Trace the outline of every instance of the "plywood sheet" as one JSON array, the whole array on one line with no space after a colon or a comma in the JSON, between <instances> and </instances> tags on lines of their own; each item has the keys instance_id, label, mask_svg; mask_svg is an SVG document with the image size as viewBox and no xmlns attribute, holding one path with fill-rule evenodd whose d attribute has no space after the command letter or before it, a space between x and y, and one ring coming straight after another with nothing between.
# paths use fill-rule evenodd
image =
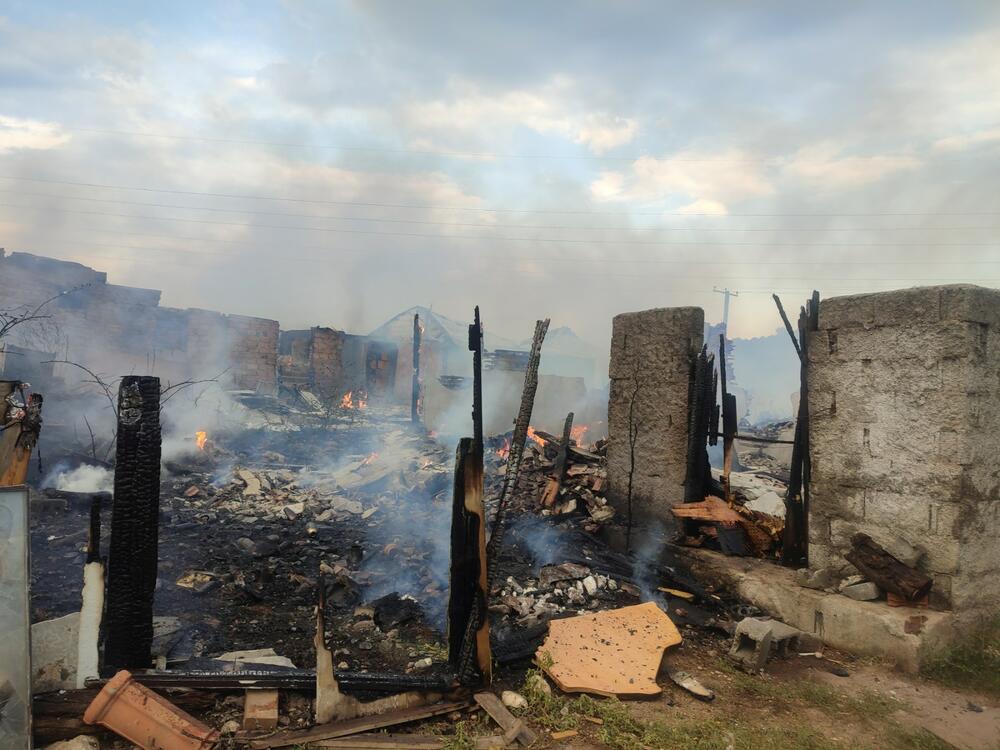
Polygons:
<instances>
[{"instance_id":1,"label":"plywood sheet","mask_svg":"<svg viewBox=\"0 0 1000 750\"><path fill-rule=\"evenodd\" d=\"M670 618L653 602L550 622L548 636L537 652L537 660L544 670L564 692L584 692L607 696L650 696L662 692L655 680L664 650L681 642L682 638Z\"/></svg>"}]
</instances>

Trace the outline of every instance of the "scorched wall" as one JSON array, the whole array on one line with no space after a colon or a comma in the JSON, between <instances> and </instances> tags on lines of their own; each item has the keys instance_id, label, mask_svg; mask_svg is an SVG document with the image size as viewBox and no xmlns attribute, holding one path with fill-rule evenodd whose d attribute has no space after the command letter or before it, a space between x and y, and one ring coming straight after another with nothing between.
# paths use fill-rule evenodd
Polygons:
<instances>
[{"instance_id":1,"label":"scorched wall","mask_svg":"<svg viewBox=\"0 0 1000 750\"><path fill-rule=\"evenodd\" d=\"M918 566L933 577L932 605L969 613L993 609L1000 598L1000 336L1000 291L973 286L942 286L827 299L820 303L819 330L811 334L808 367L812 464L809 567L842 567L852 534L863 531L901 557L922 553Z\"/></svg>"}]
</instances>

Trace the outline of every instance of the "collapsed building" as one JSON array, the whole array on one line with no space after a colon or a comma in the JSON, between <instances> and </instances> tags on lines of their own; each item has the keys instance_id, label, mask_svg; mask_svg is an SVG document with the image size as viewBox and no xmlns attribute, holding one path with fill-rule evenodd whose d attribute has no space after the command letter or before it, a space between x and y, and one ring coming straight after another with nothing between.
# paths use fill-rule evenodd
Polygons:
<instances>
[{"instance_id":1,"label":"collapsed building","mask_svg":"<svg viewBox=\"0 0 1000 750\"><path fill-rule=\"evenodd\" d=\"M783 655L814 642L890 658L913 671L930 650L960 633L991 608L1000 486L988 436L1000 394L1000 292L967 285L808 301L791 336L802 384L793 439L742 432L725 364L726 340L706 340L704 311L690 306L625 313L614 318L606 409L607 439L585 422L602 422L579 375L545 372L542 347L549 321L539 321L530 346L488 337L477 310L470 327L421 308L405 311L367 337L323 327L281 332L276 321L158 308L158 293L109 287L100 273L55 265L58 328L101 338L113 318L124 340L77 343L59 359L100 356L144 370L121 316L177 333L149 369L175 367L224 342L227 388L248 395L234 428L188 435L183 451L161 457L161 382L153 375L123 377L117 388L113 493L54 489L30 498L37 585L30 669L40 730L48 740L106 727L127 732L103 713L119 693L157 703L155 690L184 689L174 699L194 707L203 692L246 692L234 738L256 748L292 746L468 710L474 699L505 731L481 747L530 746L534 733L484 692L495 667L533 658L560 689L628 696L659 693L660 656L692 629L733 638L732 657L756 673L773 650ZM4 417L21 430L5 434L3 458L17 446L21 472L41 401L16 382L5 389ZM790 454L786 476L734 471L737 441L780 446ZM278 727L278 691L308 695L292 726ZM749 492L763 478L782 493L781 509L760 510ZM205 747L219 740L219 732L188 716L183 734ZM580 672L580 640L614 668ZM712 694L691 677L668 671L671 681L704 701ZM629 636L655 644L642 659L622 658ZM2 260L17 274L47 261L13 255ZM712 468L707 448L722 442L722 466ZM29 491L0 496L27 511ZM78 578L64 572L78 564L85 570L82 608ZM359 393L376 398L364 414L357 409ZM28 576L2 581L25 592ZM442 747L442 741L420 736L421 747ZM101 539L111 552L105 572Z\"/></svg>"}]
</instances>

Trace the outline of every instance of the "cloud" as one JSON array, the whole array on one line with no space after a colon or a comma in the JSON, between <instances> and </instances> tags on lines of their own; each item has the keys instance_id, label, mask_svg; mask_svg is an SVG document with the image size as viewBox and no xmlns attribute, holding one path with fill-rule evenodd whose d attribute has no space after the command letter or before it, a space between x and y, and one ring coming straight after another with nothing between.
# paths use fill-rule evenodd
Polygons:
<instances>
[{"instance_id":1,"label":"cloud","mask_svg":"<svg viewBox=\"0 0 1000 750\"><path fill-rule=\"evenodd\" d=\"M590 150L597 154L601 154L607 151L632 141L638 131L638 124L636 120L628 118L613 116L604 113L598 114L592 113L585 116L583 123L579 127L575 141L587 145Z\"/></svg>"},{"instance_id":2,"label":"cloud","mask_svg":"<svg viewBox=\"0 0 1000 750\"><path fill-rule=\"evenodd\" d=\"M601 154L632 141L638 132L637 120L601 111L578 112L575 105L574 82L564 77L557 77L535 90L523 89L508 90L498 95L490 95L467 83L457 84L454 96L413 102L405 110L410 127L419 129L481 136L485 133L511 132L522 126L542 135L554 135L587 147L592 153Z\"/></svg>"},{"instance_id":3,"label":"cloud","mask_svg":"<svg viewBox=\"0 0 1000 750\"><path fill-rule=\"evenodd\" d=\"M973 148L995 144L1000 142L1000 127L958 134L939 139L933 143L933 147L936 151L945 152L961 151Z\"/></svg>"},{"instance_id":4,"label":"cloud","mask_svg":"<svg viewBox=\"0 0 1000 750\"><path fill-rule=\"evenodd\" d=\"M49 150L58 148L70 141L70 136L59 128L58 124L42 122L35 120L17 118L0 115L0 154L20 149L39 150Z\"/></svg>"},{"instance_id":5,"label":"cloud","mask_svg":"<svg viewBox=\"0 0 1000 750\"><path fill-rule=\"evenodd\" d=\"M678 209L678 213L690 215L700 215L723 216L729 214L726 205L717 201L703 199L699 199Z\"/></svg>"},{"instance_id":6,"label":"cloud","mask_svg":"<svg viewBox=\"0 0 1000 750\"><path fill-rule=\"evenodd\" d=\"M914 170L921 166L922 161L909 154L887 154L864 156L842 155L841 149L829 142L800 148L784 166L783 171L786 176L807 182L816 187L841 190L859 187L873 183L900 172Z\"/></svg>"},{"instance_id":7,"label":"cloud","mask_svg":"<svg viewBox=\"0 0 1000 750\"><path fill-rule=\"evenodd\" d=\"M769 176L766 163L737 148L718 152L684 151L672 156L661 158L643 156L633 162L629 171L605 171L589 185L593 200L605 202L633 202L638 203L686 201L717 206L750 198L769 196L776 190Z\"/></svg>"}]
</instances>

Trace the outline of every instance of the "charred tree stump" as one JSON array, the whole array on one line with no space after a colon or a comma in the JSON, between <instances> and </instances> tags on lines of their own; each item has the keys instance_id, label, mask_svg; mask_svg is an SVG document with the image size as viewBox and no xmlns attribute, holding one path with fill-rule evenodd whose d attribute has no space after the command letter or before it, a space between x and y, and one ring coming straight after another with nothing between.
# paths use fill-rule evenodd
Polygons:
<instances>
[{"instance_id":1,"label":"charred tree stump","mask_svg":"<svg viewBox=\"0 0 1000 750\"><path fill-rule=\"evenodd\" d=\"M109 559L104 671L113 671L123 668L144 668L149 666L153 629L153 602L157 569L161 437L159 417L160 399L160 383L158 378L149 376L127 376L122 379L119 390L117 443Z\"/></svg>"},{"instance_id":2,"label":"charred tree stump","mask_svg":"<svg viewBox=\"0 0 1000 750\"><path fill-rule=\"evenodd\" d=\"M933 581L924 574L904 564L888 552L866 534L858 533L853 536L851 541L853 549L844 556L852 564L865 576L885 591L890 592L911 601L921 599L929 593Z\"/></svg>"}]
</instances>

